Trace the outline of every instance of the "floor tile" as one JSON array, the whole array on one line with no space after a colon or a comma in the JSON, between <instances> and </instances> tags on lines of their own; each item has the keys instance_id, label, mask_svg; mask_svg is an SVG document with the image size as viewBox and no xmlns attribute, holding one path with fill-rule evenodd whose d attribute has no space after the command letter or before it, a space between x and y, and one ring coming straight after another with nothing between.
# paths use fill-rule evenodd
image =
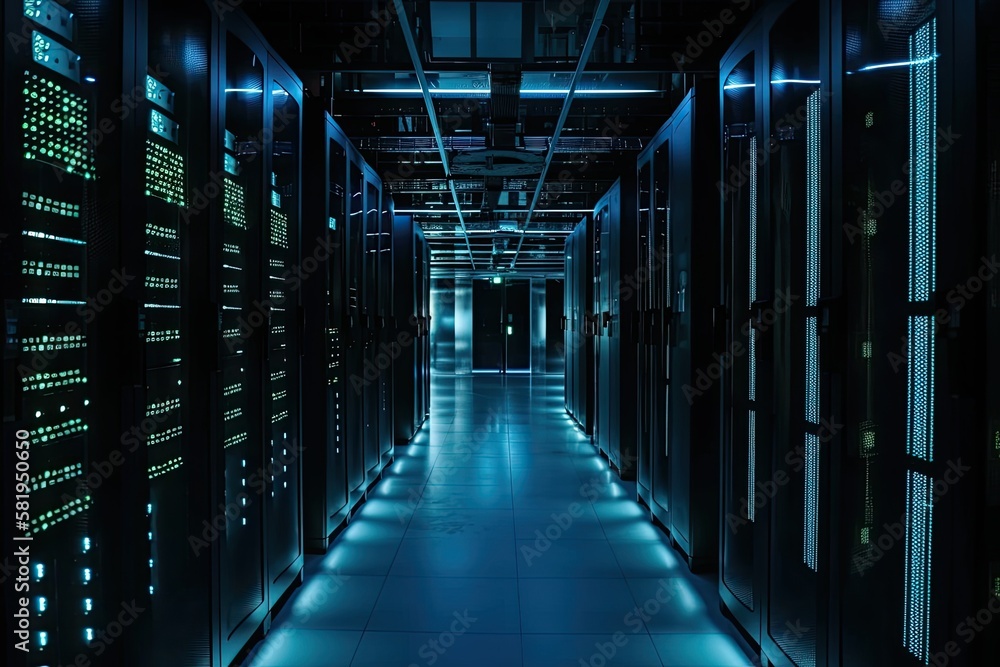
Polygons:
<instances>
[{"instance_id":1,"label":"floor tile","mask_svg":"<svg viewBox=\"0 0 1000 667\"><path fill-rule=\"evenodd\" d=\"M389 577L367 626L367 631L439 632L458 619L469 620L472 624L468 630L480 634L520 634L520 618L517 583L515 579L487 579L412 577Z\"/></svg>"},{"instance_id":2,"label":"floor tile","mask_svg":"<svg viewBox=\"0 0 1000 667\"><path fill-rule=\"evenodd\" d=\"M714 614L707 603L688 579L684 576L672 577L667 576L656 579L629 579L628 583L636 607L642 610L642 617L650 633L716 633L722 630L720 623L721 617Z\"/></svg>"},{"instance_id":3,"label":"floor tile","mask_svg":"<svg viewBox=\"0 0 1000 667\"><path fill-rule=\"evenodd\" d=\"M261 644L256 646L244 663L243 667L349 667L362 637L362 633L345 631L288 629L273 629Z\"/></svg>"},{"instance_id":4,"label":"floor tile","mask_svg":"<svg viewBox=\"0 0 1000 667\"><path fill-rule=\"evenodd\" d=\"M459 485L452 485L427 485L419 502L419 507L430 509L459 509L464 508L487 509L512 509L512 498L510 485L484 484Z\"/></svg>"},{"instance_id":5,"label":"floor tile","mask_svg":"<svg viewBox=\"0 0 1000 667\"><path fill-rule=\"evenodd\" d=\"M403 633L365 632L350 667L418 667L424 665L433 665L437 667L510 667L521 664L521 638L518 634L504 635L462 634L452 633L450 625L438 633Z\"/></svg>"},{"instance_id":6,"label":"floor tile","mask_svg":"<svg viewBox=\"0 0 1000 667\"><path fill-rule=\"evenodd\" d=\"M519 585L523 634L603 634L612 635L616 632L645 632L643 621L634 611L635 603L624 579L610 579L519 579Z\"/></svg>"},{"instance_id":7,"label":"floor tile","mask_svg":"<svg viewBox=\"0 0 1000 667\"><path fill-rule=\"evenodd\" d=\"M681 634L659 635L653 634L651 638L662 662L665 667L750 667L755 664L741 649L735 639L725 634Z\"/></svg>"},{"instance_id":8,"label":"floor tile","mask_svg":"<svg viewBox=\"0 0 1000 667\"><path fill-rule=\"evenodd\" d=\"M607 635L572 634L568 635L523 635L522 640L524 667L580 667L582 659L582 665L603 665L629 667L661 667L661 662L652 641L646 632L634 633L628 629L615 634Z\"/></svg>"},{"instance_id":9,"label":"floor tile","mask_svg":"<svg viewBox=\"0 0 1000 667\"><path fill-rule=\"evenodd\" d=\"M517 539L537 539L540 534L550 538L554 535L575 540L606 539L603 528L589 503L574 501L559 510L531 510L515 509L513 513L515 534Z\"/></svg>"},{"instance_id":10,"label":"floor tile","mask_svg":"<svg viewBox=\"0 0 1000 667\"><path fill-rule=\"evenodd\" d=\"M332 630L364 630L381 592L386 577L319 574L308 579L291 597L274 621L277 627Z\"/></svg>"},{"instance_id":11,"label":"floor tile","mask_svg":"<svg viewBox=\"0 0 1000 667\"><path fill-rule=\"evenodd\" d=\"M578 540L559 537L551 539L543 535L532 540L517 540L518 557L517 561L519 578L606 578L620 577L622 572L608 543L604 540ZM557 535L559 531L553 530L547 534Z\"/></svg>"},{"instance_id":12,"label":"floor tile","mask_svg":"<svg viewBox=\"0 0 1000 667\"><path fill-rule=\"evenodd\" d=\"M468 537L464 540L454 539L422 539L404 538L390 573L396 576L469 577L497 577L515 578L517 574L514 545L509 540Z\"/></svg>"},{"instance_id":13,"label":"floor tile","mask_svg":"<svg viewBox=\"0 0 1000 667\"><path fill-rule=\"evenodd\" d=\"M498 539L513 539L514 524L514 513L508 510L474 509L467 508L435 509L424 506L416 511L407 528L406 538L437 538L458 535L488 536Z\"/></svg>"}]
</instances>

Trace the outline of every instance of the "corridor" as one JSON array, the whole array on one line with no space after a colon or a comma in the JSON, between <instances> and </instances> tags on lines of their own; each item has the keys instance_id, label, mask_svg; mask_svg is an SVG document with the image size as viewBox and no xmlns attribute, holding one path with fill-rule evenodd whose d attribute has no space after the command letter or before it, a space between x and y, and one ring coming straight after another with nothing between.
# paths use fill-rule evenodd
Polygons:
<instances>
[{"instance_id":1,"label":"corridor","mask_svg":"<svg viewBox=\"0 0 1000 667\"><path fill-rule=\"evenodd\" d=\"M635 499L635 486L618 479L564 412L562 376L434 376L431 418L411 445L396 449L396 458L353 520L325 556L308 556L304 583L276 616L266 640L255 647L243 667L413 667L417 666L576 667L619 665L630 667L732 667L755 664L749 648L719 611L716 574L693 576Z\"/></svg>"}]
</instances>

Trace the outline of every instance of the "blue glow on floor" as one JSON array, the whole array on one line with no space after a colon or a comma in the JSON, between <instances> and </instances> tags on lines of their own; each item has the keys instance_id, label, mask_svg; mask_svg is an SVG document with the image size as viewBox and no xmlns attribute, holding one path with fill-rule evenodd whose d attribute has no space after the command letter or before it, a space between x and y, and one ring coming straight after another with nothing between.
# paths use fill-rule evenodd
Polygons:
<instances>
[{"instance_id":1,"label":"blue glow on floor","mask_svg":"<svg viewBox=\"0 0 1000 667\"><path fill-rule=\"evenodd\" d=\"M564 412L561 376L434 377L431 420L409 446L396 448L395 460L325 556L307 556L306 579L273 621L271 632L244 663L244 667L408 667L425 665L470 667L576 667L582 663L632 667L733 667L754 665L749 648L719 611L715 578L693 576L662 531L651 524L648 511L637 503L635 483L621 481ZM625 640L611 659L593 660L617 633Z\"/></svg>"}]
</instances>

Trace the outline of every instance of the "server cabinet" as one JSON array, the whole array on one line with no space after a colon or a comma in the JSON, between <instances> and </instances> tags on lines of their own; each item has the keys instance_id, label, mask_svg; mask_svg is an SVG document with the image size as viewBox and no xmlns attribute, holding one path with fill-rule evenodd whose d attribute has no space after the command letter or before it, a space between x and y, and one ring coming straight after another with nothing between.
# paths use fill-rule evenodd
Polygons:
<instances>
[{"instance_id":1,"label":"server cabinet","mask_svg":"<svg viewBox=\"0 0 1000 667\"><path fill-rule=\"evenodd\" d=\"M348 439L347 422L352 418L347 412L347 400L352 388L346 371L347 339L349 321L346 267L348 263L347 181L349 140L318 100L306 100L303 162L311 167L304 172L304 192L310 194L303 199L302 238L306 244L315 243L318 251L315 272L302 282L303 312L303 406L302 410L304 495L308 500L304 506L304 540L307 549L323 553L328 548L331 536L343 522L349 509L347 471L349 449L360 445L357 441Z\"/></svg>"},{"instance_id":2,"label":"server cabinet","mask_svg":"<svg viewBox=\"0 0 1000 667\"><path fill-rule=\"evenodd\" d=\"M206 664L218 642L211 639L213 572L217 552L201 521L213 516L212 476L219 468L208 437L209 369L217 363L211 332L211 302L203 287L209 280L209 230L218 220L208 206L213 193L203 185L211 182L212 163L221 154L212 148L212 115L217 109L211 86L213 23L209 7L203 2L182 2L167 8L161 3L137 2L135 68L129 89L137 92L136 112L127 118L122 182L137 195L133 214L122 219L121 232L127 266L134 266L142 282L134 306L139 326L136 348L126 344L119 349L120 366L131 374L123 386L134 387L121 431L131 433L138 469L122 469L130 478L121 527L131 544L126 550L139 568L132 592L145 611L136 625L144 632L128 632L126 664L173 665ZM198 47L188 52L178 46L185 42ZM165 627L177 628L177 634L161 631ZM130 518L141 511L141 524Z\"/></svg>"},{"instance_id":3,"label":"server cabinet","mask_svg":"<svg viewBox=\"0 0 1000 667\"><path fill-rule=\"evenodd\" d=\"M745 364L737 360L725 377L724 512L721 591L724 603L773 665L985 664L996 645L994 629L975 626L977 613L996 605L996 501L989 476L995 457L995 405L989 404L988 371L994 355L987 339L996 314L992 289L980 301L968 286L986 282L990 269L982 249L995 247L987 210L995 193L977 173L988 174L984 73L976 59L976 4L858 2L822 4L822 22L813 3L778 3L758 19L723 61L723 200L729 344L754 330Z\"/></svg>"},{"instance_id":4,"label":"server cabinet","mask_svg":"<svg viewBox=\"0 0 1000 667\"><path fill-rule=\"evenodd\" d=\"M638 188L638 265L642 267L649 279L639 285L640 332L639 367L636 392L638 437L636 475L638 499L649 507L655 519L665 526L669 526L670 494L667 440L669 422L670 376L667 332L669 303L665 303L664 292L670 294L669 258L670 204L670 148L672 144L672 125L669 119L638 158L637 184Z\"/></svg>"},{"instance_id":5,"label":"server cabinet","mask_svg":"<svg viewBox=\"0 0 1000 667\"><path fill-rule=\"evenodd\" d=\"M565 404L568 413L588 435L592 435L594 426L595 384L595 323L593 298L594 282L593 219L586 215L568 237L565 246L565 265L566 285L564 293L565 312L563 322L565 357Z\"/></svg>"},{"instance_id":6,"label":"server cabinet","mask_svg":"<svg viewBox=\"0 0 1000 667\"><path fill-rule=\"evenodd\" d=\"M844 94L834 96L834 146L843 195L837 238L843 255L841 283L845 304L844 388L834 396L843 403L846 417L831 504L840 511L834 522L834 556L839 562L839 637L834 647L839 664L984 665L995 661L997 625L980 621L997 612L997 431L994 370L997 299L994 259L996 232L987 210L996 200L996 166L987 137L996 131L996 111L987 105L988 76L996 86L996 52L986 3L963 2L888 3L859 1L829 4L833 18L831 79ZM993 39L989 50L979 38Z\"/></svg>"},{"instance_id":7,"label":"server cabinet","mask_svg":"<svg viewBox=\"0 0 1000 667\"><path fill-rule=\"evenodd\" d=\"M418 419L421 424L430 416L431 388L431 332L430 297L431 273L431 253L430 246L421 230L418 240L419 250L416 255L419 261L419 272L421 288L418 294L420 319L421 323L419 335L421 341L420 352L422 356L418 364L418 371L420 379L420 408L418 412Z\"/></svg>"},{"instance_id":8,"label":"server cabinet","mask_svg":"<svg viewBox=\"0 0 1000 667\"><path fill-rule=\"evenodd\" d=\"M725 349L746 350L735 358L721 379L723 419L722 450L722 523L720 527L720 595L723 605L755 643L762 643L762 623L766 620L767 509L758 510L756 501L757 483L771 471L773 395L773 331L761 327L765 313L773 313L774 291L772 250L773 240L770 232L766 161L769 127L764 112L768 55L762 37L776 12L767 8L757 15L723 58L720 75L722 166L720 170L724 274L722 299L726 309Z\"/></svg>"},{"instance_id":9,"label":"server cabinet","mask_svg":"<svg viewBox=\"0 0 1000 667\"><path fill-rule=\"evenodd\" d=\"M220 22L219 135L223 220L213 239L216 296L220 314L219 359L211 405L213 446L221 447L222 467L215 476L222 489L220 504L227 518L220 537L219 572L220 620L218 639L222 663L230 663L260 626L270 609L300 575L302 562L300 460L295 450L298 446L298 291L293 280L299 242L300 145L302 88L241 14Z\"/></svg>"},{"instance_id":10,"label":"server cabinet","mask_svg":"<svg viewBox=\"0 0 1000 667\"><path fill-rule=\"evenodd\" d=\"M373 482L379 476L381 459L379 430L380 424L380 405L381 385L384 373L378 366L380 295L380 256L381 202L381 181L370 166L363 164L363 212L364 239L362 301L362 313L364 344L364 380L361 387L364 423L363 450L366 484Z\"/></svg>"},{"instance_id":11,"label":"server cabinet","mask_svg":"<svg viewBox=\"0 0 1000 667\"><path fill-rule=\"evenodd\" d=\"M595 444L624 479L636 479L636 430L638 414L634 402L627 397L636 385L638 357L638 301L635 291L639 277L637 262L637 239L638 189L636 177L634 173L621 177L597 204L594 215L595 255L595 305L600 318L598 325L596 417L595 426ZM622 400L623 388L626 398Z\"/></svg>"},{"instance_id":12,"label":"server cabinet","mask_svg":"<svg viewBox=\"0 0 1000 667\"><path fill-rule=\"evenodd\" d=\"M394 383L393 390L394 427L393 431L396 444L407 444L416 432L423 420L421 412L422 373L419 367L422 359L422 341L419 334L420 326L418 315L421 305L419 295L423 284L422 275L422 232L410 215L395 215L392 240L395 274L401 277L395 290L394 307L394 316L399 333L397 339L399 351L393 366Z\"/></svg>"},{"instance_id":13,"label":"server cabinet","mask_svg":"<svg viewBox=\"0 0 1000 667\"><path fill-rule=\"evenodd\" d=\"M4 217L0 222L4 339L3 428L4 492L4 553L15 570L4 577L5 652L11 665L71 664L79 654L98 662L90 646L110 617L120 611L117 601L127 581L119 566L119 537L114 531L121 477L114 476L110 456L119 446L118 377L110 361L120 330L122 302L115 300L133 280L129 270L122 271L117 234L121 185L114 177L123 134L104 108L120 96L123 79L122 4L91 5L70 1L62 4L4 3L3 130ZM95 142L101 119L115 130ZM104 658L110 665L119 659L117 647ZM108 40L99 36L110 28Z\"/></svg>"},{"instance_id":14,"label":"server cabinet","mask_svg":"<svg viewBox=\"0 0 1000 667\"><path fill-rule=\"evenodd\" d=\"M263 256L265 235L265 166L261 153L266 149L254 140L263 136L265 119L264 97L266 52L262 41L229 21L226 28L235 27L238 32L221 29L220 62L222 83L219 140L223 146L221 164L226 173L224 180L223 219L214 248L218 281L214 286L221 308L220 355L212 406L213 446L222 448L222 466L215 476L222 480L222 497L227 503L240 497L251 474L264 465L263 418L263 355L267 314L255 305L263 279L260 263L252 259ZM223 662L231 661L264 619L267 609L264 506L259 497L241 507L235 521L227 520L220 541L219 587L220 595L220 651Z\"/></svg>"},{"instance_id":15,"label":"server cabinet","mask_svg":"<svg viewBox=\"0 0 1000 667\"><path fill-rule=\"evenodd\" d=\"M774 246L770 271L774 280L773 325L764 312L761 323L771 335L773 376L776 388L771 449L772 468L764 470L758 492L767 497L768 567L762 650L778 664L816 665L821 641L825 641L826 609L819 601L826 599L830 564L820 556L821 543L828 540L821 532L821 516L829 513L829 505L820 501L821 490L829 485L827 464L831 407L829 400L830 367L820 364L820 347L832 342L821 327L823 312L829 312L829 287L823 276L830 264L830 244L822 241L830 236L831 222L821 208L828 199L828 172L822 165L825 135L822 119L826 115L819 66L819 16L817 3L799 1L789 5L771 24L767 32L767 94L764 101L768 132L767 189L769 220ZM783 471L789 476L780 493L767 484L784 482Z\"/></svg>"},{"instance_id":16,"label":"server cabinet","mask_svg":"<svg viewBox=\"0 0 1000 667\"><path fill-rule=\"evenodd\" d=\"M302 110L303 89L301 81L275 57L268 60L268 79L264 90L270 92L266 103L272 147L267 151L269 180L268 197L268 240L262 260L265 270L262 292L271 303L269 323L266 329L264 382L265 418L265 478L271 486L263 496L267 512L267 566L270 606L274 605L299 576L303 563L300 418L300 370L301 282L316 260L326 253L326 240L312 239L303 246L300 231L303 115Z\"/></svg>"},{"instance_id":17,"label":"server cabinet","mask_svg":"<svg viewBox=\"0 0 1000 667\"><path fill-rule=\"evenodd\" d=\"M714 320L719 302L719 261L718 190L714 183L718 167L718 106L714 97L715 80L699 81L639 158L639 238L640 268L648 278L639 282L643 365L638 382L639 430L638 493L660 523L666 527L694 570L715 569L718 557L718 522L719 416L718 389L711 377L722 371Z\"/></svg>"},{"instance_id":18,"label":"server cabinet","mask_svg":"<svg viewBox=\"0 0 1000 667\"><path fill-rule=\"evenodd\" d=\"M347 289L348 326L346 331L348 344L345 350L346 373L350 387L346 392L346 439L348 443L347 458L349 504L353 505L366 489L366 457L365 452L366 426L365 382L367 335L364 316L365 262L366 235L365 228L365 193L363 177L365 165L359 153L352 146L348 152L348 172L347 189L348 211L346 232L348 243L346 251L348 260L345 278Z\"/></svg>"},{"instance_id":19,"label":"server cabinet","mask_svg":"<svg viewBox=\"0 0 1000 667\"><path fill-rule=\"evenodd\" d=\"M831 435L823 425L830 424L829 384L834 381L820 364L819 353L827 294L822 277L829 264L830 244L820 240L830 234L831 222L821 209L829 195L827 169L822 168L824 104L819 69L819 15L815 2L778 2L764 9L725 57L721 73L723 165L720 176L725 260L724 299L728 312L725 348L728 368L723 377L724 398L722 567L720 589L724 603L773 664L816 665L826 637L826 600L831 566L821 557L822 528L830 507L821 501L821 490L828 485L828 466L822 464Z\"/></svg>"},{"instance_id":20,"label":"server cabinet","mask_svg":"<svg viewBox=\"0 0 1000 667\"><path fill-rule=\"evenodd\" d=\"M378 335L377 366L380 371L378 391L380 469L389 464L393 456L393 447L395 442L393 417L394 413L393 397L394 379L394 368L400 348L398 339L399 335L394 315L394 303L395 291L394 270L395 266L392 240L393 230L393 204L391 196L385 194L381 201L379 224L378 251L377 257L379 278L378 287Z\"/></svg>"}]
</instances>

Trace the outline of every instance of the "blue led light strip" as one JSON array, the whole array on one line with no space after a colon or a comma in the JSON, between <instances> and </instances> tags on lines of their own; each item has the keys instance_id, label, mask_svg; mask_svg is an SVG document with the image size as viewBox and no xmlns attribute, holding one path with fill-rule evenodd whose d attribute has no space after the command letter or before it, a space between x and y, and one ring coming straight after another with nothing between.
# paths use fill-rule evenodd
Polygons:
<instances>
[{"instance_id":1,"label":"blue led light strip","mask_svg":"<svg viewBox=\"0 0 1000 667\"><path fill-rule=\"evenodd\" d=\"M807 316L805 324L805 353L806 359L805 388L805 418L807 422L819 426L819 404L820 400L819 383L819 351L817 325L817 316Z\"/></svg>"},{"instance_id":2,"label":"blue led light strip","mask_svg":"<svg viewBox=\"0 0 1000 667\"><path fill-rule=\"evenodd\" d=\"M820 92L818 89L807 98L806 138L806 280L806 307L815 307L818 301L820 282L820 236L819 232L820 212L820 138L821 134L820 119Z\"/></svg>"},{"instance_id":3,"label":"blue led light strip","mask_svg":"<svg viewBox=\"0 0 1000 667\"><path fill-rule=\"evenodd\" d=\"M749 197L750 201L749 210L749 299L751 304L756 300L757 292L756 259L757 237L757 171L755 163L750 166L749 181ZM756 136L751 136L749 152L751 162L756 160L757 148Z\"/></svg>"},{"instance_id":4,"label":"blue led light strip","mask_svg":"<svg viewBox=\"0 0 1000 667\"><path fill-rule=\"evenodd\" d=\"M909 69L910 109L909 298L911 303L929 303L935 290L936 164L937 117L936 112L936 19L932 19L913 33L909 39L910 65ZM904 607L903 642L908 651L928 665L930 660L933 480L917 471L907 471L906 568L904 578ZM907 361L907 454L929 462L933 462L935 321L933 315L916 315L908 317Z\"/></svg>"},{"instance_id":5,"label":"blue led light strip","mask_svg":"<svg viewBox=\"0 0 1000 667\"><path fill-rule=\"evenodd\" d=\"M936 164L936 61L914 63L910 71L911 114L910 119L910 165L909 256L909 297L911 302L929 302L935 285ZM908 353L908 396L907 453L933 462L933 387L934 325L931 317L911 317L909 322ZM936 18L919 28L910 39L911 60L924 59L936 49Z\"/></svg>"},{"instance_id":6,"label":"blue led light strip","mask_svg":"<svg viewBox=\"0 0 1000 667\"><path fill-rule=\"evenodd\" d=\"M933 316L910 316L909 321L907 347L908 360L907 367L908 382L907 411L907 454L929 461L933 460L934 390L933 388L934 354L934 329L935 325Z\"/></svg>"},{"instance_id":7,"label":"blue led light strip","mask_svg":"<svg viewBox=\"0 0 1000 667\"><path fill-rule=\"evenodd\" d=\"M915 471L907 471L906 547L905 560L904 621L903 625L904 645L912 654L929 664L931 581L933 479Z\"/></svg>"},{"instance_id":8,"label":"blue led light strip","mask_svg":"<svg viewBox=\"0 0 1000 667\"><path fill-rule=\"evenodd\" d=\"M816 434L805 434L805 488L804 539L803 562L815 572L818 568L818 513L820 441Z\"/></svg>"},{"instance_id":9,"label":"blue led light strip","mask_svg":"<svg viewBox=\"0 0 1000 667\"><path fill-rule=\"evenodd\" d=\"M751 521L755 521L755 491L754 487L755 479L755 410L748 410L748 454L747 477L747 518Z\"/></svg>"},{"instance_id":10,"label":"blue led light strip","mask_svg":"<svg viewBox=\"0 0 1000 667\"><path fill-rule=\"evenodd\" d=\"M820 153L821 121L820 91L816 90L807 98L806 143L806 307L817 307L820 289ZM818 506L820 442L816 435L807 433L805 437L805 450L806 460L805 477L803 543L803 562L815 572L818 568ZM819 346L816 316L807 316L805 324L805 421L818 427L820 398L819 377Z\"/></svg>"},{"instance_id":11,"label":"blue led light strip","mask_svg":"<svg viewBox=\"0 0 1000 667\"><path fill-rule=\"evenodd\" d=\"M749 178L749 274L749 303L756 301L757 291L756 256L757 242L757 172L756 165L757 145L756 136L751 136L749 151L751 163ZM755 409L750 407L748 419L748 458L747 481L748 517L750 521L755 521L755 505L754 501L755 489L756 446L755 437ZM756 330L751 329L749 333L749 343L750 353L748 363L748 400L755 401L756 372L755 347Z\"/></svg>"},{"instance_id":12,"label":"blue led light strip","mask_svg":"<svg viewBox=\"0 0 1000 667\"><path fill-rule=\"evenodd\" d=\"M912 64L910 68L910 97L911 105L910 128L910 207L909 214L910 232L909 265L911 301L929 301L935 286L936 169L936 104L937 82L936 73L937 61L929 57L936 51L936 18L919 28L910 39L910 52Z\"/></svg>"}]
</instances>

